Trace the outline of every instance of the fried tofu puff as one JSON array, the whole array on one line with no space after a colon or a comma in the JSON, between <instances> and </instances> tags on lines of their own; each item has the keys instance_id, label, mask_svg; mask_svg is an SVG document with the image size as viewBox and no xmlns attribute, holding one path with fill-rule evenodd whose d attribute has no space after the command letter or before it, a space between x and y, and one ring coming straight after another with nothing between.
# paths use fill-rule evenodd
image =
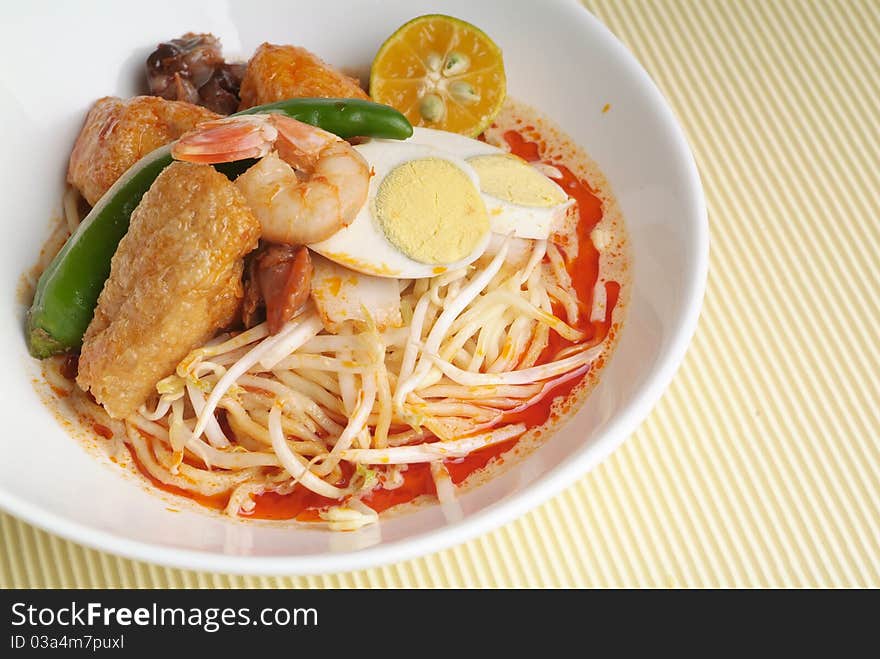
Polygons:
<instances>
[{"instance_id":1,"label":"fried tofu puff","mask_svg":"<svg viewBox=\"0 0 880 659\"><path fill-rule=\"evenodd\" d=\"M178 363L193 349L203 344L235 319L243 296L242 282L243 257L257 247L261 227L235 186L210 166L176 162L164 170L155 181L131 217L130 228L112 259L111 273L98 300L97 310L86 332L79 362L78 385L91 393L113 418L127 418L151 395L160 379L173 373Z\"/></svg>"},{"instance_id":2,"label":"fried tofu puff","mask_svg":"<svg viewBox=\"0 0 880 659\"><path fill-rule=\"evenodd\" d=\"M152 151L175 140L201 122L218 118L219 115L205 108L185 102L167 100L150 96L140 96L125 100L114 97L105 97L98 100L90 111L70 156L67 179L70 184L77 188L89 204L94 205L119 177L138 160Z\"/></svg>"},{"instance_id":3,"label":"fried tofu puff","mask_svg":"<svg viewBox=\"0 0 880 659\"><path fill-rule=\"evenodd\" d=\"M307 97L369 99L368 95L360 87L357 80L345 75L324 62L311 52L301 47L263 43L250 59L240 89L240 110L263 104L294 98Z\"/></svg>"}]
</instances>

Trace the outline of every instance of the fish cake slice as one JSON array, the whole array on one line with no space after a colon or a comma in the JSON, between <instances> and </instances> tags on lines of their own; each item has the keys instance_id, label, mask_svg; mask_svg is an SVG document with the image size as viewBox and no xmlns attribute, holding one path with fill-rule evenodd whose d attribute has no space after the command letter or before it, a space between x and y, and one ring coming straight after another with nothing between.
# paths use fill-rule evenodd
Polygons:
<instances>
[{"instance_id":1,"label":"fish cake slice","mask_svg":"<svg viewBox=\"0 0 880 659\"><path fill-rule=\"evenodd\" d=\"M236 317L243 293L242 284L243 257L257 246L261 227L238 190L228 179L209 166L175 162L160 174L132 215L130 227L113 258L110 275L99 298L95 315L86 332L79 364L78 385L91 393L113 418L128 418L150 396L159 380L173 373L178 363L193 349L205 343Z\"/></svg>"},{"instance_id":2,"label":"fish cake slice","mask_svg":"<svg viewBox=\"0 0 880 659\"><path fill-rule=\"evenodd\" d=\"M217 114L205 108L185 102L168 100L150 96L140 96L125 100L114 97L105 97L98 100L89 112L70 156L67 179L70 184L77 188L89 204L94 205L101 197L126 170L148 153L175 140L201 122L218 118Z\"/></svg>"},{"instance_id":3,"label":"fish cake slice","mask_svg":"<svg viewBox=\"0 0 880 659\"><path fill-rule=\"evenodd\" d=\"M347 98L370 99L356 80L340 72L306 49L294 46L263 43L255 52L248 64L240 89L240 110L268 103L294 98L314 97L327 98Z\"/></svg>"}]
</instances>

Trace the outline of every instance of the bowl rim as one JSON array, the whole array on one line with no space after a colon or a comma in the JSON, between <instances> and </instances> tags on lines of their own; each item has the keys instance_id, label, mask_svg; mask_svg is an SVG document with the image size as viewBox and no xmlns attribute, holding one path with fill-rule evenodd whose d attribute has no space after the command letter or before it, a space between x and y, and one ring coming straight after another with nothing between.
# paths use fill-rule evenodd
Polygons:
<instances>
[{"instance_id":1,"label":"bowl rim","mask_svg":"<svg viewBox=\"0 0 880 659\"><path fill-rule=\"evenodd\" d=\"M577 10L571 20L580 20L593 35L604 40L604 46L629 72L672 139L674 155L686 169L686 184L681 193L694 225L694 263L684 287L685 310L673 324L669 346L659 357L652 376L631 399L610 421L606 429L592 444L578 448L567 460L521 490L459 521L403 539L357 550L286 556L256 556L223 554L168 547L130 539L73 521L0 489L0 509L41 529L90 548L127 558L175 568L243 575L312 575L377 567L441 551L493 530L532 510L571 485L607 457L643 422L669 385L683 360L698 323L707 281L709 256L709 231L706 201L697 165L682 128L668 102L638 60L610 30L577 0L569 0L569 4Z\"/></svg>"}]
</instances>

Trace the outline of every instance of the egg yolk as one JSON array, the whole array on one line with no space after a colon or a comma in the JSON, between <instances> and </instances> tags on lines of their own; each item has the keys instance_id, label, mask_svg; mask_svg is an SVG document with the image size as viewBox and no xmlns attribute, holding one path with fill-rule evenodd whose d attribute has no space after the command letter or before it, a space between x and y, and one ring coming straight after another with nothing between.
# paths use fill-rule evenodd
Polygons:
<instances>
[{"instance_id":1,"label":"egg yolk","mask_svg":"<svg viewBox=\"0 0 880 659\"><path fill-rule=\"evenodd\" d=\"M439 158L424 158L406 162L394 168L382 181L378 188L373 207L374 216L388 240L405 255L418 262L428 264L449 264L463 259L473 252L489 230L488 214L479 192L469 176L452 162Z\"/></svg>"},{"instance_id":2,"label":"egg yolk","mask_svg":"<svg viewBox=\"0 0 880 659\"><path fill-rule=\"evenodd\" d=\"M482 191L491 196L514 204L533 207L552 207L566 202L567 198L564 192L549 179L520 158L505 154L497 154L472 157L468 161L478 173Z\"/></svg>"}]
</instances>

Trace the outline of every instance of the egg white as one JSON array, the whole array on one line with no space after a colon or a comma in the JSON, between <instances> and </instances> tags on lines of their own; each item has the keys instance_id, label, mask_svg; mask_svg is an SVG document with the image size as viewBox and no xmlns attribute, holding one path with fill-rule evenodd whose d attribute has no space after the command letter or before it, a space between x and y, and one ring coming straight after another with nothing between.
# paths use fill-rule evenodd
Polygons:
<instances>
[{"instance_id":1,"label":"egg white","mask_svg":"<svg viewBox=\"0 0 880 659\"><path fill-rule=\"evenodd\" d=\"M433 277L468 265L482 255L492 233L488 230L469 255L462 260L445 264L427 264L416 261L402 253L388 240L371 211L372 203L384 178L397 167L409 161L430 158L445 159L466 174L478 191L479 179L475 170L462 158L443 150L409 141L373 140L355 147L369 164L373 173L371 178L367 200L350 225L340 230L324 241L309 245L310 249L339 264L361 273L382 277L411 278Z\"/></svg>"},{"instance_id":2,"label":"egg white","mask_svg":"<svg viewBox=\"0 0 880 659\"><path fill-rule=\"evenodd\" d=\"M409 161L427 158L438 158L451 162L469 177L477 189L481 189L478 172L467 162L470 158L489 155L508 155L503 149L459 134L416 126L412 137L404 141L376 139L354 147L368 162L373 173L366 202L350 225L342 229L328 239L308 246L332 261L361 273L382 277L411 278L433 277L467 265L483 255L492 234L529 239L547 239L572 204L572 200L550 207L527 206L496 197L485 192L480 193L489 217L490 230L469 255L462 260L446 264L427 264L416 261L401 252L385 235L371 211L373 201L384 178L397 167ZM559 188L562 197L567 199L567 195ZM550 183L558 188L556 183L547 178Z\"/></svg>"}]
</instances>

